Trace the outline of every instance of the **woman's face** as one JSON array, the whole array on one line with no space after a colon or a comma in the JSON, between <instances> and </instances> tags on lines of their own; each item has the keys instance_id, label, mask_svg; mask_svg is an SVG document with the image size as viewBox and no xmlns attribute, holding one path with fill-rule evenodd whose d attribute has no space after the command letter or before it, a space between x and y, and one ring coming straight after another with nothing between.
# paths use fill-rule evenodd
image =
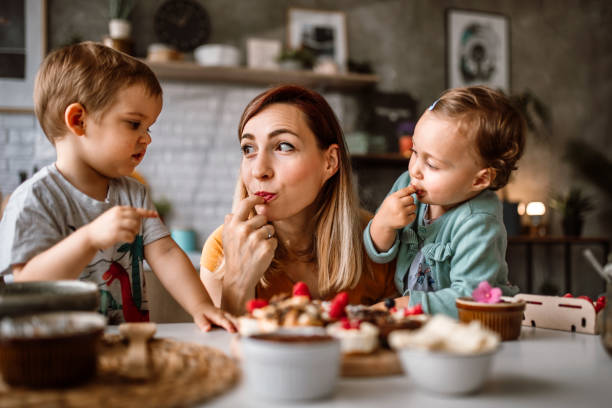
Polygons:
<instances>
[{"instance_id":1,"label":"woman's face","mask_svg":"<svg viewBox=\"0 0 612 408\"><path fill-rule=\"evenodd\" d=\"M316 137L308 126L303 113L293 105L280 103L270 105L253 117L245 124L241 137L241 147L243 154L241 166L241 177L249 195L261 195L267 202L255 207L256 212L267 217L269 221L284 220L297 215L309 216L308 208L314 201L325 182L338 170L338 146L334 144L322 151L318 146Z\"/></svg>"}]
</instances>

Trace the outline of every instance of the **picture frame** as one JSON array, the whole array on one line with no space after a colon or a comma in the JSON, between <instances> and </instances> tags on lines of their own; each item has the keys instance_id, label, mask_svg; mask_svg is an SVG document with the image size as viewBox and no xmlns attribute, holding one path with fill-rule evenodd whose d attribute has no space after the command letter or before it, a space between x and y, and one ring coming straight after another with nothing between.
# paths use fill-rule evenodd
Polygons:
<instances>
[{"instance_id":1,"label":"picture frame","mask_svg":"<svg viewBox=\"0 0 612 408\"><path fill-rule=\"evenodd\" d=\"M293 49L305 48L312 52L315 57L315 61L327 57L331 58L337 64L339 72L346 72L348 53L346 23L345 13L340 11L332 11L298 8L288 8L288 15L287 40L288 48Z\"/></svg>"},{"instance_id":2,"label":"picture frame","mask_svg":"<svg viewBox=\"0 0 612 408\"><path fill-rule=\"evenodd\" d=\"M254 69L263 69L274 70L279 68L278 56L280 56L282 47L280 40L257 38L248 38L246 42L247 60L247 67Z\"/></svg>"},{"instance_id":3,"label":"picture frame","mask_svg":"<svg viewBox=\"0 0 612 408\"><path fill-rule=\"evenodd\" d=\"M33 91L35 77L46 51L46 0L3 0L3 5L0 11L0 65L5 67L0 73L0 95L10 95L10 98L0 97L0 111L11 112L33 112Z\"/></svg>"},{"instance_id":4,"label":"picture frame","mask_svg":"<svg viewBox=\"0 0 612 408\"><path fill-rule=\"evenodd\" d=\"M511 64L510 57L510 26L508 17L501 14L470 10L458 9L446 9L446 70L447 88L451 88L475 85L484 85L510 93L510 77Z\"/></svg>"}]
</instances>

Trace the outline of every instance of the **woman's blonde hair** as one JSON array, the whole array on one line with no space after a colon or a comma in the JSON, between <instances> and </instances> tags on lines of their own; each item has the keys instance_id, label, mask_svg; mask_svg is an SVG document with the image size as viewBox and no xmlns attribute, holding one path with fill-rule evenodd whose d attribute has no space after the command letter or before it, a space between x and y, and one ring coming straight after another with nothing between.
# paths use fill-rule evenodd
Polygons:
<instances>
[{"instance_id":1,"label":"woman's blonde hair","mask_svg":"<svg viewBox=\"0 0 612 408\"><path fill-rule=\"evenodd\" d=\"M336 291L354 287L360 279L364 268L362 242L362 233L364 226L357 199L353 187L350 161L342 130L332 109L323 97L314 91L296 85L283 85L268 90L255 97L247 106L242 115L238 130L239 141L245 125L253 117L270 105L278 103L292 105L302 112L308 126L315 136L320 149L324 150L333 144L338 144L339 160L338 171L326 181L315 200L316 212L313 219L315 225L311 248L307 253L291 253L279 244L272 262L261 283L266 285L274 274L281 272L285 260L292 255L315 263L318 274L318 288L321 295ZM246 189L239 175L234 198L234 206L248 195Z\"/></svg>"}]
</instances>

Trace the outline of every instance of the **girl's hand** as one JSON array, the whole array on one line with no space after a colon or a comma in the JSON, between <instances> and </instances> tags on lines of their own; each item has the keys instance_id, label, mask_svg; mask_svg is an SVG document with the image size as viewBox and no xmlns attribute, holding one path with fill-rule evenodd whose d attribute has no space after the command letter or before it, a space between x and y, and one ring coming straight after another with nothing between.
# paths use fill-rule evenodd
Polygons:
<instances>
[{"instance_id":1,"label":"girl's hand","mask_svg":"<svg viewBox=\"0 0 612 408\"><path fill-rule=\"evenodd\" d=\"M378 251L384 252L389 250L395 241L396 235L396 230L405 227L416 219L416 206L412 196L417 190L412 186L408 186L389 195L385 199L374 217L370 226L370 235L374 245Z\"/></svg>"},{"instance_id":2,"label":"girl's hand","mask_svg":"<svg viewBox=\"0 0 612 408\"><path fill-rule=\"evenodd\" d=\"M209 303L203 303L195 308L195 310L192 315L197 326L203 331L209 331L212 327L211 323L220 326L229 332L232 333L236 332L237 322L234 316L227 312L225 312Z\"/></svg>"},{"instance_id":3,"label":"girl's hand","mask_svg":"<svg viewBox=\"0 0 612 408\"><path fill-rule=\"evenodd\" d=\"M264 204L265 200L258 196L251 196L242 200L238 205L235 213L226 215L223 230L223 247L225 259L225 272L224 279L245 291L255 287L272 262L278 242L274 235L274 227L267 223L267 218L262 215L256 215L248 219L249 214L254 209L255 205Z\"/></svg>"},{"instance_id":4,"label":"girl's hand","mask_svg":"<svg viewBox=\"0 0 612 408\"><path fill-rule=\"evenodd\" d=\"M141 208L135 208L128 206L115 206L103 213L85 227L86 229L88 240L93 247L102 250L110 247L119 242L125 242L129 243L133 242L140 229L142 218L153 218L158 217L158 212Z\"/></svg>"},{"instance_id":5,"label":"girl's hand","mask_svg":"<svg viewBox=\"0 0 612 408\"><path fill-rule=\"evenodd\" d=\"M402 228L413 222L416 217L416 206L412 196L417 190L412 186L408 186L393 193L386 197L376 215L375 218L378 218L378 226L382 228L393 229L393 230Z\"/></svg>"}]
</instances>

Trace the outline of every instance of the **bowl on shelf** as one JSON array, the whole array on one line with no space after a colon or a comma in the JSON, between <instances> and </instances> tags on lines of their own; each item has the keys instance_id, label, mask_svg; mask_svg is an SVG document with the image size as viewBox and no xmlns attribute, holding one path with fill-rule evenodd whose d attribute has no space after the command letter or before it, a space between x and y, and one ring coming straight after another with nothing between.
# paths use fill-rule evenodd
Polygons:
<instances>
[{"instance_id":1,"label":"bowl on shelf","mask_svg":"<svg viewBox=\"0 0 612 408\"><path fill-rule=\"evenodd\" d=\"M259 334L241 338L241 350L244 376L247 388L249 392L265 399L291 401L308 400L322 398L329 396L334 392L339 374L341 356L340 341L322 332L288 330L271 333Z\"/></svg>"},{"instance_id":2,"label":"bowl on shelf","mask_svg":"<svg viewBox=\"0 0 612 408\"><path fill-rule=\"evenodd\" d=\"M12 282L0 287L0 316L13 316L52 311L96 311L99 306L99 292L96 283L72 280Z\"/></svg>"},{"instance_id":3,"label":"bowl on shelf","mask_svg":"<svg viewBox=\"0 0 612 408\"><path fill-rule=\"evenodd\" d=\"M194 51L194 58L199 65L206 66L227 66L231 67L240 65L240 53L239 49L233 46L220 44L208 44L197 47Z\"/></svg>"},{"instance_id":4,"label":"bowl on shelf","mask_svg":"<svg viewBox=\"0 0 612 408\"><path fill-rule=\"evenodd\" d=\"M516 300L512 298L502 297L503 302L497 303L483 303L477 302L468 297L461 297L456 299L456 304L459 320L468 323L474 320L480 321L482 325L498 333L503 341L512 340L516 340L520 335L523 316L526 304L525 300Z\"/></svg>"},{"instance_id":5,"label":"bowl on shelf","mask_svg":"<svg viewBox=\"0 0 612 408\"><path fill-rule=\"evenodd\" d=\"M98 342L103 333L107 318L97 313L72 311L46 313L0 318L0 369L4 382L12 386L23 386L36 388L72 386L89 380L96 373Z\"/></svg>"}]
</instances>

